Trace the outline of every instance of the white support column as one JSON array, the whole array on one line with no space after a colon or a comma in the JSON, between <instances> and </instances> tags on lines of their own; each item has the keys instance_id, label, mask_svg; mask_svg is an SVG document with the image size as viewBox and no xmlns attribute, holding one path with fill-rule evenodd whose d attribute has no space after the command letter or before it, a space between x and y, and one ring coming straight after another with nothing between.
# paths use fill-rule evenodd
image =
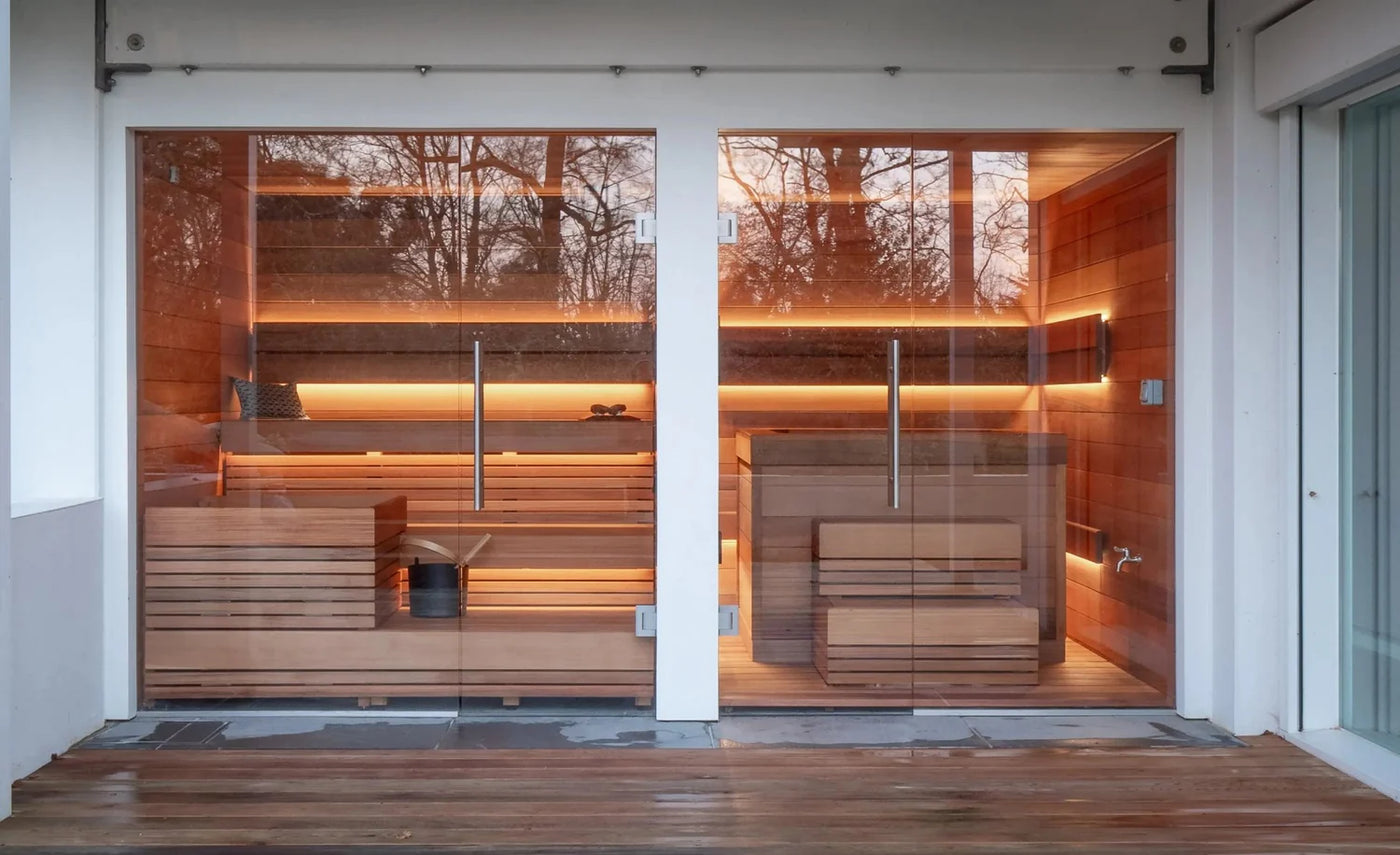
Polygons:
<instances>
[{"instance_id":1,"label":"white support column","mask_svg":"<svg viewBox=\"0 0 1400 855\"><path fill-rule=\"evenodd\" d=\"M11 508L10 447L10 324L9 319L10 267L9 241L10 227L10 0L0 0L0 171L4 192L0 193L0 820L11 814L12 750L12 706L16 699L12 690L14 645L11 596L13 591L10 525Z\"/></svg>"},{"instance_id":2,"label":"white support column","mask_svg":"<svg viewBox=\"0 0 1400 855\"><path fill-rule=\"evenodd\" d=\"M657 129L657 367L656 410L657 460L656 489L657 570L656 711L659 720L715 720L718 716L718 361L717 128L712 122L680 118Z\"/></svg>"},{"instance_id":3,"label":"white support column","mask_svg":"<svg viewBox=\"0 0 1400 855\"><path fill-rule=\"evenodd\" d=\"M1301 481L1302 498L1301 663L1301 730L1318 730L1340 726L1341 599L1341 417L1342 411L1341 356L1341 211L1340 114L1335 111L1306 110L1301 117L1301 275L1301 347L1303 399L1300 409L1303 450Z\"/></svg>"}]
</instances>

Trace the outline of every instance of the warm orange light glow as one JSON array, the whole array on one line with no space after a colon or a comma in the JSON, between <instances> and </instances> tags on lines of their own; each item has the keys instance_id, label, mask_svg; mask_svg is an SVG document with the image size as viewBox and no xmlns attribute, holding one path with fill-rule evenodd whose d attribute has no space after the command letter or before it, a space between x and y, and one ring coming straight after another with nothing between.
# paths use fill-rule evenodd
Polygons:
<instances>
[{"instance_id":1,"label":"warm orange light glow","mask_svg":"<svg viewBox=\"0 0 1400 855\"><path fill-rule=\"evenodd\" d=\"M230 465L293 467L302 466L457 466L468 468L473 467L474 457L470 454L448 453L382 453L376 461L368 462L362 454L247 454L225 453ZM503 452L485 454L484 465L521 466L555 465L566 466L583 464L605 466L635 466L650 462L654 456L651 452L607 454L589 454L519 453L507 461Z\"/></svg>"},{"instance_id":2,"label":"warm orange light glow","mask_svg":"<svg viewBox=\"0 0 1400 855\"><path fill-rule=\"evenodd\" d=\"M1072 569L1076 569L1083 574L1096 577L1101 574L1105 569L1105 565L1101 563L1096 563L1067 551L1066 556L1067 565Z\"/></svg>"},{"instance_id":3,"label":"warm orange light glow","mask_svg":"<svg viewBox=\"0 0 1400 855\"><path fill-rule=\"evenodd\" d=\"M316 301L282 302L259 300L256 306L255 321L260 324L283 323L458 323L478 322L491 323L555 323L563 321L587 323L638 323L652 320L632 305L604 302L587 302L561 305L557 302L485 302L457 301L422 303L383 301Z\"/></svg>"},{"instance_id":4,"label":"warm orange light glow","mask_svg":"<svg viewBox=\"0 0 1400 855\"><path fill-rule=\"evenodd\" d=\"M1025 307L1013 306L998 315L985 314L970 308L921 308L854 305L850 306L803 306L781 311L771 307L757 306L721 306L720 311L720 327L725 328L890 328L1002 327L1023 328L1032 325L1031 315Z\"/></svg>"},{"instance_id":5,"label":"warm orange light glow","mask_svg":"<svg viewBox=\"0 0 1400 855\"><path fill-rule=\"evenodd\" d=\"M882 385L820 386L757 386L721 385L719 394L721 407L728 410L785 411L887 412L888 407L888 388ZM929 412L976 409L1006 411L1038 409L1033 400L1034 387L1023 385L974 385L940 386L912 385L900 387L902 407L907 410Z\"/></svg>"},{"instance_id":6,"label":"warm orange light glow","mask_svg":"<svg viewBox=\"0 0 1400 855\"><path fill-rule=\"evenodd\" d=\"M1106 323L1109 319L1109 313L1106 308L1071 304L1061 304L1056 310L1048 310L1042 322L1046 324L1050 324L1073 320L1097 315L1100 321Z\"/></svg>"},{"instance_id":7,"label":"warm orange light glow","mask_svg":"<svg viewBox=\"0 0 1400 855\"><path fill-rule=\"evenodd\" d=\"M449 383L300 383L297 388L304 408L313 419L356 418L469 418L473 411L473 385ZM487 383L484 389L486 419L551 418L585 418L593 404L625 404L629 415L649 419L654 409L653 386L643 383Z\"/></svg>"}]
</instances>

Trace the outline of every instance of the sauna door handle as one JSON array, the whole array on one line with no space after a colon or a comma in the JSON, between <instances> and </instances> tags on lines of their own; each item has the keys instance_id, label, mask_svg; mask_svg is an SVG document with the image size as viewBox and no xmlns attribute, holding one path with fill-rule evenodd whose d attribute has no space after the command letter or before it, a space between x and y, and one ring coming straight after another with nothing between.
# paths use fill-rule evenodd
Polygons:
<instances>
[{"instance_id":1,"label":"sauna door handle","mask_svg":"<svg viewBox=\"0 0 1400 855\"><path fill-rule=\"evenodd\" d=\"M900 368L900 341L892 338L887 344L888 421L887 426L888 468L888 506L897 510L900 506Z\"/></svg>"},{"instance_id":2,"label":"sauna door handle","mask_svg":"<svg viewBox=\"0 0 1400 855\"><path fill-rule=\"evenodd\" d=\"M484 443L483 439L484 399L482 355L482 342L476 339L473 343L473 510L478 511L484 510Z\"/></svg>"}]
</instances>

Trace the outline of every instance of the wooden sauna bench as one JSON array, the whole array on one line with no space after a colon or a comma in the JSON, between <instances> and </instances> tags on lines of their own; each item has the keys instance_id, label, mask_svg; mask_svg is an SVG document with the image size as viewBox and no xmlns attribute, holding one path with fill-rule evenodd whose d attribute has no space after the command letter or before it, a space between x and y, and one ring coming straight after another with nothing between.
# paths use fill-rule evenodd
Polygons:
<instances>
[{"instance_id":1,"label":"wooden sauna bench","mask_svg":"<svg viewBox=\"0 0 1400 855\"><path fill-rule=\"evenodd\" d=\"M356 547L371 556L381 592L387 586L390 609L352 627L320 616L308 622L230 620L222 603L204 603L199 621L152 613L154 584L171 549L203 554L210 549L202 522L212 508L152 509L147 515L145 697L149 699L240 697L348 697L366 699L425 696L532 697L621 697L649 703L653 693L653 641L635 637L635 605L654 602L651 454L487 455L487 487L495 497L482 514L470 511L470 454L225 454L223 505L292 504L298 511L342 502L391 509L401 529L462 551L486 532L493 537L468 571L468 609L461 620L412 618L401 600L403 562L395 549ZM324 595L306 576L291 582L292 603L315 601L311 610L322 610ZM239 560L269 558L255 526L237 547Z\"/></svg>"},{"instance_id":2,"label":"wooden sauna bench","mask_svg":"<svg viewBox=\"0 0 1400 855\"><path fill-rule=\"evenodd\" d=\"M1038 610L1038 652L1041 665L1063 661L1065 638L1065 490L1066 440L1063 435L996 431L907 431L901 439L901 509L888 508L887 437L883 430L807 430L739 430L734 445L739 468L738 561L740 633L757 663L811 664L813 655L814 531L820 520L1005 520L1021 526L1022 546L1019 603Z\"/></svg>"},{"instance_id":3,"label":"wooden sauna bench","mask_svg":"<svg viewBox=\"0 0 1400 855\"><path fill-rule=\"evenodd\" d=\"M412 618L404 607L373 631L322 630L318 631L266 630L237 632L208 630L146 631L146 698L151 699L339 697L370 699L401 697L499 697L510 703L525 697L627 697L645 706L653 695L653 639L635 637L633 608L552 610L469 608L461 620Z\"/></svg>"}]
</instances>

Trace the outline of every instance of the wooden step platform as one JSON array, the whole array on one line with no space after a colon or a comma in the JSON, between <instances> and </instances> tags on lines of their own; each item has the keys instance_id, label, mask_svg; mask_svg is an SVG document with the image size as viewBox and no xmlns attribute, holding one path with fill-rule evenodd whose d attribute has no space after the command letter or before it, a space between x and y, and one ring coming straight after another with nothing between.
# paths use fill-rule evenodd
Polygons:
<instances>
[{"instance_id":1,"label":"wooden step platform","mask_svg":"<svg viewBox=\"0 0 1400 855\"><path fill-rule=\"evenodd\" d=\"M816 594L813 600L813 663L828 685L907 689L942 686L1035 685L1039 675L1039 616L1037 610L1009 599L1020 594L1022 539L1019 523L992 519L946 519L942 520L819 520L815 522Z\"/></svg>"},{"instance_id":2,"label":"wooden step platform","mask_svg":"<svg viewBox=\"0 0 1400 855\"><path fill-rule=\"evenodd\" d=\"M828 685L917 686L944 685L1034 685L1038 678L1038 618L1035 609L1006 600L949 599L944 601L896 598L817 598L814 604L813 662Z\"/></svg>"}]
</instances>

